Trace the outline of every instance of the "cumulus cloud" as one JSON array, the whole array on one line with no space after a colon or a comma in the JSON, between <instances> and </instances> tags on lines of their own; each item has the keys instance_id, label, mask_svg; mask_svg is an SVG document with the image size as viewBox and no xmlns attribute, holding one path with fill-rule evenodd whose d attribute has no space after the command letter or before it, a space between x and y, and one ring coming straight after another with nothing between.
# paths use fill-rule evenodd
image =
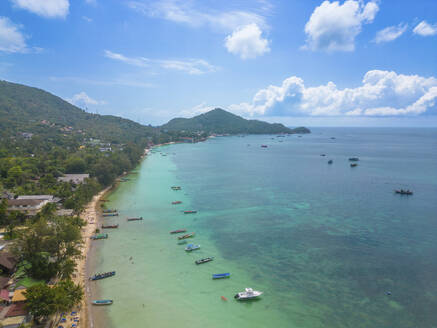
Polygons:
<instances>
[{"instance_id":1,"label":"cumulus cloud","mask_svg":"<svg viewBox=\"0 0 437 328\"><path fill-rule=\"evenodd\" d=\"M98 105L103 105L107 103L104 101L96 100L87 95L84 91L81 92L74 95L71 98L65 99L69 102L74 105L79 106Z\"/></svg>"},{"instance_id":2,"label":"cumulus cloud","mask_svg":"<svg viewBox=\"0 0 437 328\"><path fill-rule=\"evenodd\" d=\"M303 79L293 76L288 78L279 86L272 85L257 92L250 103L232 104L229 109L240 114L252 116L257 115L280 116L339 116L343 115L352 116L385 116L418 115L436 110L437 88L437 79L433 77L428 78L415 75L408 75L398 74L392 71L372 70L365 74L360 87L340 89L331 81L324 85L313 87L305 87Z\"/></svg>"},{"instance_id":3,"label":"cumulus cloud","mask_svg":"<svg viewBox=\"0 0 437 328\"><path fill-rule=\"evenodd\" d=\"M105 49L104 55L108 58L120 61L130 65L141 67L149 67L151 68L157 66L164 69L181 71L193 75L198 75L216 71L218 68L210 64L206 61L201 59L175 60L169 60L151 59L144 57L128 57L122 54L116 53Z\"/></svg>"},{"instance_id":4,"label":"cumulus cloud","mask_svg":"<svg viewBox=\"0 0 437 328\"><path fill-rule=\"evenodd\" d=\"M307 35L306 45L302 48L311 50L338 51L353 51L355 48L355 38L361 31L363 23L371 23L374 19L379 9L377 3L372 1L365 4L360 0L348 0L341 4L337 1L332 2L328 1L324 1L320 6L316 7L305 27L305 32Z\"/></svg>"},{"instance_id":5,"label":"cumulus cloud","mask_svg":"<svg viewBox=\"0 0 437 328\"><path fill-rule=\"evenodd\" d=\"M437 34L437 24L428 24L425 20L421 22L413 29L413 33L423 36L432 36Z\"/></svg>"},{"instance_id":6,"label":"cumulus cloud","mask_svg":"<svg viewBox=\"0 0 437 328\"><path fill-rule=\"evenodd\" d=\"M269 45L269 41L263 38L261 29L255 24L250 24L237 29L230 35L225 39L225 45L228 51L233 54L238 55L243 59L254 58L270 51Z\"/></svg>"},{"instance_id":7,"label":"cumulus cloud","mask_svg":"<svg viewBox=\"0 0 437 328\"><path fill-rule=\"evenodd\" d=\"M0 17L0 52L15 53L20 53L27 52L27 48L25 40L25 36L21 33L20 28L12 23L8 18L4 17Z\"/></svg>"},{"instance_id":8,"label":"cumulus cloud","mask_svg":"<svg viewBox=\"0 0 437 328\"><path fill-rule=\"evenodd\" d=\"M41 16L49 18L58 18L56 17L65 18L69 11L69 0L11 0L15 6L24 9Z\"/></svg>"},{"instance_id":9,"label":"cumulus cloud","mask_svg":"<svg viewBox=\"0 0 437 328\"><path fill-rule=\"evenodd\" d=\"M207 105L206 101L201 103L189 109L182 110L179 114L183 117L191 117L205 113L214 109L218 107L216 106Z\"/></svg>"},{"instance_id":10,"label":"cumulus cloud","mask_svg":"<svg viewBox=\"0 0 437 328\"><path fill-rule=\"evenodd\" d=\"M406 30L408 26L407 24L400 23L399 25L395 26L390 26L381 30L377 32L374 42L379 43L392 41L400 37Z\"/></svg>"}]
</instances>

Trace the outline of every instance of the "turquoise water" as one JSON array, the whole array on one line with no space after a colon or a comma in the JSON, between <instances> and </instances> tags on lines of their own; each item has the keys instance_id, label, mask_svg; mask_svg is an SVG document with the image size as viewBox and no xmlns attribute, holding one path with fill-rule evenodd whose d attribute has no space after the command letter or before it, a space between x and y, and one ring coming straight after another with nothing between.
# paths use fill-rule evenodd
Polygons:
<instances>
[{"instance_id":1,"label":"turquoise water","mask_svg":"<svg viewBox=\"0 0 437 328\"><path fill-rule=\"evenodd\" d=\"M159 148L160 153L151 154L130 177L130 181L122 184L110 197L112 207L119 208L121 216L104 220L119 223L121 228L111 232L108 240L100 241L96 263L98 271L117 270L117 277L99 281L99 297L114 299L114 305L97 311L106 314L112 327L363 327L435 327L437 323L437 201L437 130L426 129L314 129L313 134L300 137L254 136L215 138L203 143L174 145ZM201 245L201 249L187 254L168 231L184 227L197 235L192 241ZM248 303L237 303L232 296L247 286L265 292L261 300ZM411 188L415 193L410 197L393 194L395 188ZM231 272L231 279L213 281L210 274ZM213 262L196 266L194 260L208 256L216 256ZM352 156L360 157L358 168L351 168L347 159ZM126 222L125 216L144 216L144 221ZM193 215L183 215L183 209L199 211ZM182 185L182 191L171 191L171 185ZM170 205L175 200L183 201L182 205ZM331 165L326 164L329 159L335 162ZM222 295L229 299L223 302Z\"/></svg>"}]
</instances>

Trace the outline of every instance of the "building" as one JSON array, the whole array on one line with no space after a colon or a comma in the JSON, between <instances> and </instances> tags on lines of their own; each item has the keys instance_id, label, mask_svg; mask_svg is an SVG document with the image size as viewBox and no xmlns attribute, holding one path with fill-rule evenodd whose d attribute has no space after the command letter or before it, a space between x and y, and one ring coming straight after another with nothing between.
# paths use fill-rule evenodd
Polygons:
<instances>
[{"instance_id":1,"label":"building","mask_svg":"<svg viewBox=\"0 0 437 328\"><path fill-rule=\"evenodd\" d=\"M4 272L2 273L12 274L14 271L17 264L17 259L11 254L7 252L1 252L0 255L0 269Z\"/></svg>"},{"instance_id":2,"label":"building","mask_svg":"<svg viewBox=\"0 0 437 328\"><path fill-rule=\"evenodd\" d=\"M59 177L57 180L61 182L71 182L75 184L79 184L84 183L85 179L87 179L89 178L89 174L66 174L62 177Z\"/></svg>"},{"instance_id":3,"label":"building","mask_svg":"<svg viewBox=\"0 0 437 328\"><path fill-rule=\"evenodd\" d=\"M50 195L21 195L23 196L19 196L15 199L20 200L46 200L49 202L56 202L56 200L54 196Z\"/></svg>"},{"instance_id":4,"label":"building","mask_svg":"<svg viewBox=\"0 0 437 328\"><path fill-rule=\"evenodd\" d=\"M22 213L24 213L30 216L33 216L40 212L41 210L45 205L49 203L50 202L46 199L47 200L37 199L10 199L12 200L8 200L8 206L7 211L9 212L14 211L18 211Z\"/></svg>"}]
</instances>

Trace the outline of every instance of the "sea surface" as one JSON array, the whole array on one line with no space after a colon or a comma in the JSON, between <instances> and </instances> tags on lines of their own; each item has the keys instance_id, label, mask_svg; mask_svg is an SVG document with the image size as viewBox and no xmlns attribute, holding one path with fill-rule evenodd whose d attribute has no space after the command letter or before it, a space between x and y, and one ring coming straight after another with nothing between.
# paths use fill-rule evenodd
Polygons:
<instances>
[{"instance_id":1,"label":"sea surface","mask_svg":"<svg viewBox=\"0 0 437 328\"><path fill-rule=\"evenodd\" d=\"M261 327L314 328L365 327L428 328L437 327L437 129L396 128L314 128L311 135L281 137L268 135L223 137L213 138L203 143L170 145L156 148L109 198L108 206L119 209L120 217L104 219L105 223L120 223L120 229L108 231L110 239L93 242L98 247L93 260L97 272L116 270L116 276L95 283L94 297L114 299L114 305L95 309L96 315L106 315L109 327L248 328ZM200 249L188 254L169 231L181 228L196 233L193 243L202 245ZM239 302L232 297L247 286L265 292L259 301ZM404 196L393 193L397 188L412 189L415 195ZM230 272L231 278L223 280L212 280L212 274ZM194 260L213 255L214 262L196 265ZM350 167L348 157L359 157L358 167ZM142 216L144 221L127 222L125 217ZM197 210L198 214L184 214L182 210ZM172 191L170 186L182 186L180 191ZM182 205L171 205L176 200L183 201Z\"/></svg>"}]
</instances>

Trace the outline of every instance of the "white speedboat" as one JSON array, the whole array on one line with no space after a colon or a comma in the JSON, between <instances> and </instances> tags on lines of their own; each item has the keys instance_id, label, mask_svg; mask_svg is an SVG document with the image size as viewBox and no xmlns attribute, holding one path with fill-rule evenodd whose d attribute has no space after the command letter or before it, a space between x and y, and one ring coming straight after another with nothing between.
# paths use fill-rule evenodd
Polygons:
<instances>
[{"instance_id":1,"label":"white speedboat","mask_svg":"<svg viewBox=\"0 0 437 328\"><path fill-rule=\"evenodd\" d=\"M253 290L252 288L245 288L245 290L244 292L240 292L235 295L234 298L238 300L249 300L257 298L263 294L263 292Z\"/></svg>"}]
</instances>

